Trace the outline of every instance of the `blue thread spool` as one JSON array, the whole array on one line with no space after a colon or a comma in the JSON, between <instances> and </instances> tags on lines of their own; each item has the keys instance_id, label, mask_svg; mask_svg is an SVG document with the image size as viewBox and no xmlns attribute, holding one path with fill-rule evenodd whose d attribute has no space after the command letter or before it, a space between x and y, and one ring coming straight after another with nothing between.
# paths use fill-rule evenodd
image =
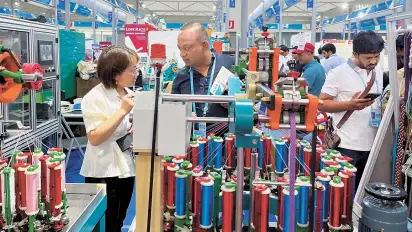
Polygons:
<instances>
[{"instance_id":1,"label":"blue thread spool","mask_svg":"<svg viewBox=\"0 0 412 232\"><path fill-rule=\"evenodd\" d=\"M214 137L213 138L213 150L215 151L214 158L214 166L215 170L219 171L222 170L223 165L222 154L223 149L222 145L224 140L220 137L216 136Z\"/></svg>"},{"instance_id":2,"label":"blue thread spool","mask_svg":"<svg viewBox=\"0 0 412 232\"><path fill-rule=\"evenodd\" d=\"M309 208L309 204L310 178L306 176L299 176L298 179L297 183L304 184L308 186L299 186L298 195L298 210L297 225L302 228L304 228L308 227L309 223L309 217L308 219L309 214L308 210Z\"/></svg>"},{"instance_id":3,"label":"blue thread spool","mask_svg":"<svg viewBox=\"0 0 412 232\"><path fill-rule=\"evenodd\" d=\"M290 215L289 211L292 210L296 210L296 207L295 209L291 209L290 206L290 199L291 197L289 189L291 189L288 187L284 187L283 190L284 195L283 202L284 200L283 209L283 224L282 222L283 230L281 231L291 231L291 228L296 228L296 221L292 222L290 220ZM295 201L297 201L297 198L298 192L296 189L294 192L295 197Z\"/></svg>"},{"instance_id":4,"label":"blue thread spool","mask_svg":"<svg viewBox=\"0 0 412 232\"><path fill-rule=\"evenodd\" d=\"M299 169L299 173L303 174L305 170L304 167L304 149L307 145L311 145L305 140L301 140L299 144L299 149L298 158L300 162Z\"/></svg>"},{"instance_id":5,"label":"blue thread spool","mask_svg":"<svg viewBox=\"0 0 412 232\"><path fill-rule=\"evenodd\" d=\"M199 139L198 140L199 147L198 152L198 165L202 166L204 169L206 166L205 155L206 151L206 147L207 139L203 138Z\"/></svg>"},{"instance_id":6,"label":"blue thread spool","mask_svg":"<svg viewBox=\"0 0 412 232\"><path fill-rule=\"evenodd\" d=\"M212 179L208 178L206 179L208 180L203 180L201 183L202 192L201 195L201 206L200 223L200 227L203 229L209 229L213 226L213 222L212 217L213 219L214 203L214 183Z\"/></svg>"},{"instance_id":7,"label":"blue thread spool","mask_svg":"<svg viewBox=\"0 0 412 232\"><path fill-rule=\"evenodd\" d=\"M286 168L286 166L285 162L288 162L287 157L287 148L286 143L284 140L280 139L275 139L276 154L275 158L276 168L275 172L278 174L283 174Z\"/></svg>"},{"instance_id":8,"label":"blue thread spool","mask_svg":"<svg viewBox=\"0 0 412 232\"><path fill-rule=\"evenodd\" d=\"M263 142L263 137L261 137L259 141L258 156L258 168L261 169L263 168L264 153Z\"/></svg>"},{"instance_id":9,"label":"blue thread spool","mask_svg":"<svg viewBox=\"0 0 412 232\"><path fill-rule=\"evenodd\" d=\"M186 206L185 208L186 202L186 194L187 196L186 189L186 178L188 177L187 173L183 170L178 170L175 175L176 179L175 198L176 209L175 212L175 217L179 218L180 219L184 219L186 216Z\"/></svg>"},{"instance_id":10,"label":"blue thread spool","mask_svg":"<svg viewBox=\"0 0 412 232\"><path fill-rule=\"evenodd\" d=\"M327 167L326 162L329 162L334 160L333 157L334 156L329 155L325 155L327 156L323 156L321 159L320 168L322 170L326 168Z\"/></svg>"},{"instance_id":11,"label":"blue thread spool","mask_svg":"<svg viewBox=\"0 0 412 232\"><path fill-rule=\"evenodd\" d=\"M323 222L327 222L329 217L329 201L330 195L329 197L330 191L329 182L331 181L331 177L324 172L322 173L316 173L317 177L315 178L321 182L324 187L324 191L322 193L322 199L323 199L322 203L322 207L323 209L322 214Z\"/></svg>"}]
</instances>

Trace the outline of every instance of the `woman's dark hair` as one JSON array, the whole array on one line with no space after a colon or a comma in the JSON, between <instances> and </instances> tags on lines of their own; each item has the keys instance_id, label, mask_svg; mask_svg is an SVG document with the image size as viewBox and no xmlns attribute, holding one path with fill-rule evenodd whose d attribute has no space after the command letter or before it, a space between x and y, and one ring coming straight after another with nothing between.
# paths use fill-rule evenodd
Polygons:
<instances>
[{"instance_id":1,"label":"woman's dark hair","mask_svg":"<svg viewBox=\"0 0 412 232\"><path fill-rule=\"evenodd\" d=\"M403 35L399 35L396 40L396 49L399 50L403 50L404 48L404 40L405 36L402 34Z\"/></svg>"},{"instance_id":2,"label":"woman's dark hair","mask_svg":"<svg viewBox=\"0 0 412 232\"><path fill-rule=\"evenodd\" d=\"M372 31L360 31L356 36L353 41L353 52L354 52L358 54L371 54L380 53L384 48L384 41L380 35Z\"/></svg>"},{"instance_id":3,"label":"woman's dark hair","mask_svg":"<svg viewBox=\"0 0 412 232\"><path fill-rule=\"evenodd\" d=\"M334 54L336 53L336 48L334 44L328 43L329 44L325 44L322 48L322 51L326 51L327 52L331 51L333 55Z\"/></svg>"},{"instance_id":4,"label":"woman's dark hair","mask_svg":"<svg viewBox=\"0 0 412 232\"><path fill-rule=\"evenodd\" d=\"M111 46L104 50L101 54L98 59L97 72L98 77L106 89L116 88L116 82L115 77L119 75L125 71L130 64L133 56L139 61L138 55L132 50L126 47L122 46Z\"/></svg>"}]
</instances>

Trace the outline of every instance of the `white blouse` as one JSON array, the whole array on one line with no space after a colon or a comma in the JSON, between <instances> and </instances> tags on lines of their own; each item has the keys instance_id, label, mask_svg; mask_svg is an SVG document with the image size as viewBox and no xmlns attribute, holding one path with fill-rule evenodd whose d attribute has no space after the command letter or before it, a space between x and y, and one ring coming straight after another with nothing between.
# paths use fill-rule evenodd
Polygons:
<instances>
[{"instance_id":1,"label":"white blouse","mask_svg":"<svg viewBox=\"0 0 412 232\"><path fill-rule=\"evenodd\" d=\"M98 178L111 177L118 177L123 178L135 176L135 165L129 151L122 152L119 146L117 145L116 140L126 135L130 129L132 124L129 121L129 114L122 121L111 137L96 147L88 143L80 174L86 177L94 177ZM82 100L81 106L86 132L87 133L95 129L102 123L113 115L121 106L121 98L115 89L106 89L101 83L88 92ZM126 88L127 93L133 93L132 91Z\"/></svg>"}]
</instances>

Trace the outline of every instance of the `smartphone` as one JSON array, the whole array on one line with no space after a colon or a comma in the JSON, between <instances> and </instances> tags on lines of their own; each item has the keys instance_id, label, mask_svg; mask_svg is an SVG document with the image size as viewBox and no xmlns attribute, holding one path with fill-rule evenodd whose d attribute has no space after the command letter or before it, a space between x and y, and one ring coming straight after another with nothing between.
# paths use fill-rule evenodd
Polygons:
<instances>
[{"instance_id":1,"label":"smartphone","mask_svg":"<svg viewBox=\"0 0 412 232\"><path fill-rule=\"evenodd\" d=\"M377 93L369 93L363 98L368 98L372 100L376 100L375 99L381 96L381 94Z\"/></svg>"}]
</instances>

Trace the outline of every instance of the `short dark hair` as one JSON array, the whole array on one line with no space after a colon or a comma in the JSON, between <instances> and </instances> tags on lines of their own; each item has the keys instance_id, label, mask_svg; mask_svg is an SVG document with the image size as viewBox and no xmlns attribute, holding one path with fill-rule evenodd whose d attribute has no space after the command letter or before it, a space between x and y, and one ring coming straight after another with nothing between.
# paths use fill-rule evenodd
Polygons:
<instances>
[{"instance_id":1,"label":"short dark hair","mask_svg":"<svg viewBox=\"0 0 412 232\"><path fill-rule=\"evenodd\" d=\"M322 53L322 47L323 46L319 47L318 52L319 55L323 54Z\"/></svg>"},{"instance_id":2,"label":"short dark hair","mask_svg":"<svg viewBox=\"0 0 412 232\"><path fill-rule=\"evenodd\" d=\"M336 52L336 48L334 44L328 43L329 44L325 44L322 48L322 52L323 51L329 52L330 50L334 55Z\"/></svg>"},{"instance_id":3,"label":"short dark hair","mask_svg":"<svg viewBox=\"0 0 412 232\"><path fill-rule=\"evenodd\" d=\"M98 77L101 82L105 88L109 89L116 88L117 84L116 83L115 77L119 75L125 71L130 64L132 57L136 57L137 61L139 61L139 58L136 52L124 46L110 46L102 52L98 59L97 72Z\"/></svg>"},{"instance_id":4,"label":"short dark hair","mask_svg":"<svg viewBox=\"0 0 412 232\"><path fill-rule=\"evenodd\" d=\"M281 51L288 52L289 50L289 48L285 45L280 45L279 47Z\"/></svg>"},{"instance_id":5,"label":"short dark hair","mask_svg":"<svg viewBox=\"0 0 412 232\"><path fill-rule=\"evenodd\" d=\"M353 52L357 53L358 54L365 54L380 53L384 48L384 41L380 35L372 31L360 31L355 37L353 41Z\"/></svg>"},{"instance_id":6,"label":"short dark hair","mask_svg":"<svg viewBox=\"0 0 412 232\"><path fill-rule=\"evenodd\" d=\"M399 50L403 50L404 48L404 40L405 36L403 34L399 35L396 39L396 49Z\"/></svg>"}]
</instances>

